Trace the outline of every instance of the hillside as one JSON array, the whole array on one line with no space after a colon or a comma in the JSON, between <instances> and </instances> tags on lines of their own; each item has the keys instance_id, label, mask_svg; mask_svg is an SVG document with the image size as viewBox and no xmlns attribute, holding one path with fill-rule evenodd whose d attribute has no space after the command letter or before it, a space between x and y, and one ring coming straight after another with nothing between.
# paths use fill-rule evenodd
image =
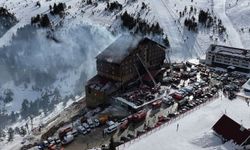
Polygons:
<instances>
[{"instance_id":1,"label":"hillside","mask_svg":"<svg viewBox=\"0 0 250 150\"><path fill-rule=\"evenodd\" d=\"M16 17L7 26L0 23L0 98L1 122L0 127L3 128L7 124L23 120L17 113L22 112L28 118L30 111L22 111L22 104L26 98L29 102L28 107L37 106L36 111L32 111L35 115L39 115L47 111L52 112L57 105L64 106L71 99L75 100L75 97L84 95L84 85L88 79L95 74L95 56L116 39L121 34L128 32L136 33L148 36L159 42L163 42L161 39L167 36L170 44L169 53L172 62L179 61L185 61L194 58L203 58L206 50L210 44L214 43L244 48L250 48L250 5L248 0L148 0L117 0L119 5L111 6L108 7L107 2L103 0L92 0L90 4L83 0L39 0L39 6L36 0L0 0L0 7L5 8ZM158 23L161 31L156 34L146 31L143 33L138 32L140 24L138 23L131 29L126 28L121 17L125 12L136 20L142 21L144 31L149 26L154 26ZM49 17L51 28L42 28L31 25L31 18L39 15L44 16L46 13ZM50 6L52 7L60 2L66 5L62 18L60 15L51 15L50 10ZM199 22L199 15L201 11L207 12L213 20L211 24ZM12 112L16 115L13 122L4 117ZM115 2L116 0L110 0L108 4ZM186 24L187 19L192 22L190 26L190 22ZM8 94L12 95L10 100Z\"/></svg>"}]
</instances>

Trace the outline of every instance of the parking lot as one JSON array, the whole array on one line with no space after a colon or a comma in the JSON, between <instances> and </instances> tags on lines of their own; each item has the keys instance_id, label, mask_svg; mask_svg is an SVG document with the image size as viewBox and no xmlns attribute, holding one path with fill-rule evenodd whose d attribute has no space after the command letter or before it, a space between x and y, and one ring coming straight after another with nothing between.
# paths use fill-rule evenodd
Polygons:
<instances>
[{"instance_id":1,"label":"parking lot","mask_svg":"<svg viewBox=\"0 0 250 150\"><path fill-rule=\"evenodd\" d=\"M131 111L131 114L123 117L107 117L105 121L101 120L101 118L96 116L102 113L101 111L94 114L84 116L86 120L78 119L79 125L73 125L70 134L75 133L73 140L63 146L66 150L83 149L87 149L109 144L110 138L113 136L116 145L119 145L129 141L161 125L182 114L195 108L200 105L205 103L219 96L220 89L230 100L233 100L243 84L247 81L248 77L244 74L235 72L227 72L224 70L213 68L209 68L202 65L192 65L180 64L173 67L171 72L169 68L164 73L160 88L152 94L157 94L157 99L151 102L145 105L140 109ZM130 103L134 102L137 107L142 102L140 91L146 88L145 92L141 92L145 96L149 98L151 93L150 87L145 85L142 89L137 88L134 92L130 90L129 93L137 93L135 94L122 96L128 99ZM78 126L82 126L84 122L87 123L86 119L90 118L96 118L100 119L101 125L97 127L93 127L90 132L84 135L77 130ZM110 106L118 109L116 110L122 112L128 107L120 108L123 106L117 106ZM105 122L109 121L109 125ZM139 94L140 99L137 99Z\"/></svg>"}]
</instances>

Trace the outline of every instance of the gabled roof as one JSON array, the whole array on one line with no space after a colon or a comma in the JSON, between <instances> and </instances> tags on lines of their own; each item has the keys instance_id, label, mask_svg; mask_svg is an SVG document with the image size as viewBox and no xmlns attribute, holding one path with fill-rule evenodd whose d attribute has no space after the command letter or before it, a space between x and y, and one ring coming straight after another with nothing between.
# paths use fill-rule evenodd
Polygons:
<instances>
[{"instance_id":1,"label":"gabled roof","mask_svg":"<svg viewBox=\"0 0 250 150\"><path fill-rule=\"evenodd\" d=\"M143 38L139 36L135 36L127 34L121 36L117 39L110 45L104 50L96 57L99 60L101 60L109 62L118 64L122 62L132 51L136 49L140 42L150 42L154 44L156 44L164 49L165 49L165 47L147 38Z\"/></svg>"},{"instance_id":2,"label":"gabled roof","mask_svg":"<svg viewBox=\"0 0 250 150\"><path fill-rule=\"evenodd\" d=\"M227 116L225 115L223 115L216 123L212 128L217 134L221 136L226 140L233 140L236 144L240 145L244 144L244 142L248 139L250 135L250 131L245 128L238 123L233 120Z\"/></svg>"}]
</instances>

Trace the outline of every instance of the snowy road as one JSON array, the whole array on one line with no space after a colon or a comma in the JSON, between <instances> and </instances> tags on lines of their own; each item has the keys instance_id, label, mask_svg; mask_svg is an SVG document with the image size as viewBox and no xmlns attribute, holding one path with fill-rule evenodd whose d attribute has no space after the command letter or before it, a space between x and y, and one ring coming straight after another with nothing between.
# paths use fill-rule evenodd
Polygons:
<instances>
[{"instance_id":1,"label":"snowy road","mask_svg":"<svg viewBox=\"0 0 250 150\"><path fill-rule=\"evenodd\" d=\"M214 10L215 12L219 17L222 21L222 22L227 29L228 37L229 41L230 39L231 46L240 48L244 48L243 44L242 43L241 38L239 34L235 28L234 27L231 21L227 15L226 14L226 0L214 0Z\"/></svg>"}]
</instances>

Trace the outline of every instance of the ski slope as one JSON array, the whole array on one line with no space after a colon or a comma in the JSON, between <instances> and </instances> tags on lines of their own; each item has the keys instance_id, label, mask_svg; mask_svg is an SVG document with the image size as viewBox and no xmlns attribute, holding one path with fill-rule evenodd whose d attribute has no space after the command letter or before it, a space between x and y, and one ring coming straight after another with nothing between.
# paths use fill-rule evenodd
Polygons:
<instances>
[{"instance_id":1,"label":"ski slope","mask_svg":"<svg viewBox=\"0 0 250 150\"><path fill-rule=\"evenodd\" d=\"M215 13L219 16L223 23L227 28L228 38L230 39L230 43L232 47L244 48L243 44L242 43L241 38L239 34L232 23L229 17L227 16L226 11L226 0L214 0L214 9Z\"/></svg>"},{"instance_id":2,"label":"ski slope","mask_svg":"<svg viewBox=\"0 0 250 150\"><path fill-rule=\"evenodd\" d=\"M163 0L159 0L151 1L149 0L148 2L152 8L152 10L156 12L154 12L158 21L159 21L161 28L162 26L164 30L167 33L169 41L171 45L171 50L175 52L175 54L183 57L179 59L184 59L187 57L191 57L192 55L192 54L189 50L186 43L185 44L183 36L182 34L180 30L181 30L177 24L175 19L172 15L167 5ZM186 55L183 55L184 51ZM187 51L189 52L185 52L185 50Z\"/></svg>"},{"instance_id":3,"label":"ski slope","mask_svg":"<svg viewBox=\"0 0 250 150\"><path fill-rule=\"evenodd\" d=\"M250 121L249 117L250 113L250 109L246 102L242 99L238 99L231 101L224 97L220 97L215 100L207 105L200 108L173 122L169 125L162 127L151 134L143 136L141 138L130 144L128 144L124 147L120 145L120 149L133 150L160 150L164 149L177 150L202 150L200 149L209 150L233 150L237 148L237 146L230 142L222 143L222 141L215 135L211 129L214 124L218 121L220 117L224 114L228 115L231 118L239 123L243 122L242 123L246 128L250 128ZM178 132L177 129L177 124L179 124Z\"/></svg>"},{"instance_id":4,"label":"ski slope","mask_svg":"<svg viewBox=\"0 0 250 150\"><path fill-rule=\"evenodd\" d=\"M249 49L250 47L250 36L249 32L250 24L250 1L248 0L240 0L237 4L235 0L227 0L226 3L226 13L229 18L233 24L235 28L235 29L239 34L241 38L243 46ZM243 32L242 30L243 28Z\"/></svg>"}]
</instances>

